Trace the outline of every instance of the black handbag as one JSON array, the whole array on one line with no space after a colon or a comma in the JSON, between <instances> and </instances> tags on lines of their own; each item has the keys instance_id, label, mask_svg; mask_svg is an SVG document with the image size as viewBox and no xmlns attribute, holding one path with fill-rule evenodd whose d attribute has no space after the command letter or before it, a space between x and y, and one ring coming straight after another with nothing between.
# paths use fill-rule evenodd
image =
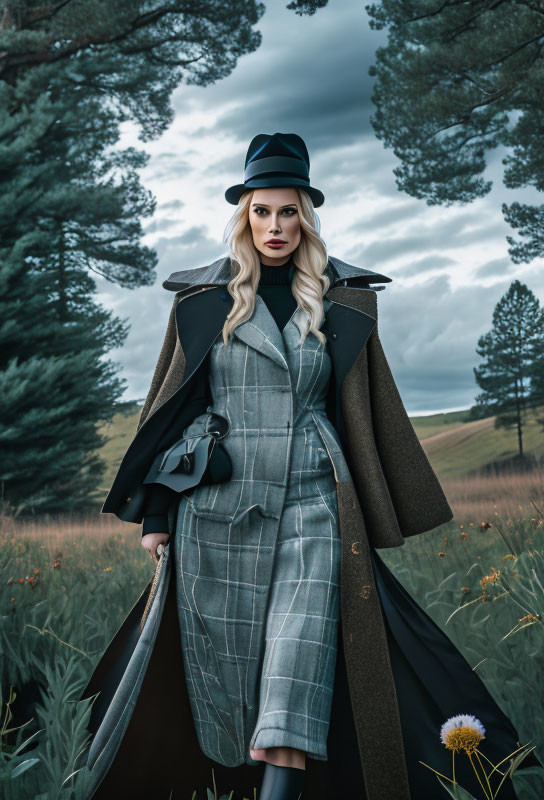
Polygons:
<instances>
[{"instance_id":1,"label":"black handbag","mask_svg":"<svg viewBox=\"0 0 544 800\"><path fill-rule=\"evenodd\" d=\"M157 454L143 482L144 484L161 483L176 492L180 493L197 485L202 482L226 482L232 477L232 464L229 454L220 442L227 434L230 429L230 423L226 418L208 409L206 413L199 416L185 429L183 437L178 440L168 449Z\"/></svg>"}]
</instances>

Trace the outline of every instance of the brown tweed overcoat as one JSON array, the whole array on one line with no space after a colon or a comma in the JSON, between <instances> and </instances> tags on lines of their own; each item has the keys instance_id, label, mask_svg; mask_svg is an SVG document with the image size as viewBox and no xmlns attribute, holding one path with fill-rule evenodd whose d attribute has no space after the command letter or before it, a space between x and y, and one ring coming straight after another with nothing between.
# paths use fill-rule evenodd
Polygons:
<instances>
[{"instance_id":1,"label":"brown tweed overcoat","mask_svg":"<svg viewBox=\"0 0 544 800\"><path fill-rule=\"evenodd\" d=\"M325 296L332 301L323 330L327 336L336 386L335 425L341 433L353 481L337 481L339 521L342 543L341 590L341 627L352 714L364 784L353 796L375 800L410 800L398 706L381 607L374 580L368 546L387 548L402 545L405 538L434 528L452 519L452 511L407 415L380 342L378 330L377 289L369 284L388 282L391 278L350 265L330 255L326 269L332 284ZM173 274L162 286L176 292L165 337L134 440L124 458L102 510L115 513L121 519L141 523L146 489L140 484L154 453L175 439L188 421L182 412L190 392L190 380L219 333L233 302L225 287L231 276L230 258L225 257L208 266ZM183 695L184 673L171 590L164 617L135 711L116 760L97 797L113 797L117 787L127 789L127 776L153 759L152 741L177 753L179 768L190 771L187 788L210 784L210 762L226 780L220 791L243 790L249 796L258 768L245 765L222 772L199 751L187 698ZM312 798L325 798L322 773L328 762L307 761L307 784ZM97 687L114 656L110 653L99 666L93 688ZM175 681L180 694L178 706L170 688ZM170 532L175 518L170 513Z\"/></svg>"}]
</instances>

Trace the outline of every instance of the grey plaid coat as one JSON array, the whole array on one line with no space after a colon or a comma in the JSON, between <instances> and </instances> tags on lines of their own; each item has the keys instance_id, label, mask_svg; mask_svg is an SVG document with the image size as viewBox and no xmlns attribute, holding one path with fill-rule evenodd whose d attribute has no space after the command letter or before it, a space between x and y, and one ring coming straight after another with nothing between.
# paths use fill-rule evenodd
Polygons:
<instances>
[{"instance_id":1,"label":"grey plaid coat","mask_svg":"<svg viewBox=\"0 0 544 800\"><path fill-rule=\"evenodd\" d=\"M345 660L347 686L335 683L334 691L348 702L343 729L333 732L336 737L346 736L346 753L351 752L356 738L356 758L364 779L353 795L370 800L406 800L410 798L399 711L382 611L374 579L369 548L400 546L406 537L434 528L452 518L452 511L409 420L388 365L378 336L376 291L369 284L391 279L330 257L326 268L332 284L325 297L330 303L322 329L326 333L334 374L332 422L340 437L350 475L335 475L341 546L341 635L337 643ZM153 770L166 751L171 752L177 767L188 775L187 790L210 784L210 767L219 765L207 758L198 744L185 684L173 576L169 584L164 576L146 621L153 627L140 648L137 629L149 587L126 619L95 670L84 697L102 691L93 726L108 722L99 732L102 773L111 765L98 796L106 798L132 780L135 792L153 777L153 789L170 787L172 778ZM156 453L177 440L190 421L184 413L191 390L191 378L219 336L232 302L225 288L231 276L230 260L227 256L206 267L173 274L163 285L176 293L165 338L135 438L124 457L102 510L128 521L141 523L145 506L145 486L141 483ZM245 763L224 773L222 792L233 788L252 797L260 769ZM316 800L327 798L324 778L327 761L308 760L306 782L309 795ZM265 354L275 349L268 329L247 323L243 325L247 346ZM124 679L135 686L127 703ZM171 508L170 531L174 532L175 512ZM171 559L165 554L167 576Z\"/></svg>"},{"instance_id":2,"label":"grey plaid coat","mask_svg":"<svg viewBox=\"0 0 544 800\"><path fill-rule=\"evenodd\" d=\"M212 347L209 374L214 413L225 417L230 428L222 443L231 458L233 472L229 482L199 486L181 499L174 541L178 604L187 687L200 746L211 759L231 767L255 762L249 749L283 746L297 747L316 759L327 759L327 738L334 677L339 600L341 544L338 528L335 478L351 480L339 438L327 415L326 404L332 365L326 346L312 332L300 341L309 313L297 308L281 332L262 298L258 294L252 319L238 326L226 348L221 339ZM198 416L183 434L196 435L202 423ZM332 302L324 299L325 313Z\"/></svg>"}]
</instances>

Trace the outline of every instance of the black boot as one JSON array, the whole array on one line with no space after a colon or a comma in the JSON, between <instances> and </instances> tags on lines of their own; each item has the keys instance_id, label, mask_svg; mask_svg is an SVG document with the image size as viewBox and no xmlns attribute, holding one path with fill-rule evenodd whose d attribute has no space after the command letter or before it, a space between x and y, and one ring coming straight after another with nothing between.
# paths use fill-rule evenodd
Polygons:
<instances>
[{"instance_id":1,"label":"black boot","mask_svg":"<svg viewBox=\"0 0 544 800\"><path fill-rule=\"evenodd\" d=\"M258 800L300 800L300 795L303 790L305 775L305 770L296 767L280 766L266 762L263 780L259 795Z\"/></svg>"}]
</instances>

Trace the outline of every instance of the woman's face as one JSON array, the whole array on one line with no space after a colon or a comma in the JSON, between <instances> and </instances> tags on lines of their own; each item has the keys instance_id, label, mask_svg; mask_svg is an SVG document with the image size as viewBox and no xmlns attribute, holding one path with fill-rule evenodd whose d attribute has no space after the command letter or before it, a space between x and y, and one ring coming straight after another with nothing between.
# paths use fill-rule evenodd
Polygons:
<instances>
[{"instance_id":1,"label":"woman's face","mask_svg":"<svg viewBox=\"0 0 544 800\"><path fill-rule=\"evenodd\" d=\"M268 265L280 265L285 263L299 244L301 237L298 196L296 190L292 187L268 187L254 190L249 210L249 221L252 232L254 245L259 252L261 263ZM269 242L274 239L281 240L284 244L275 247Z\"/></svg>"}]
</instances>

